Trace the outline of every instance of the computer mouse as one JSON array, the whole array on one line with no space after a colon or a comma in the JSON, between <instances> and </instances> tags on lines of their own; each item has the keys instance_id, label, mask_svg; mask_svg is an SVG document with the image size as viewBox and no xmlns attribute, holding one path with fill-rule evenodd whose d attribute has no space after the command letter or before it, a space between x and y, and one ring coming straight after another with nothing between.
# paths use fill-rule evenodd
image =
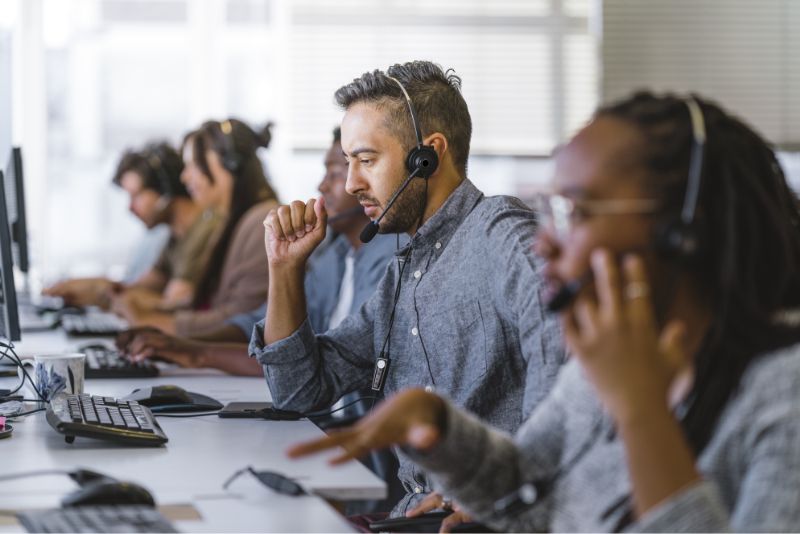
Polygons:
<instances>
[{"instance_id":1,"label":"computer mouse","mask_svg":"<svg viewBox=\"0 0 800 534\"><path fill-rule=\"evenodd\" d=\"M193 404L193 397L184 389L175 385L161 385L157 386L136 389L129 395L122 398L125 400L134 400L145 406L152 407L156 407L170 405L189 405Z\"/></svg>"},{"instance_id":2,"label":"computer mouse","mask_svg":"<svg viewBox=\"0 0 800 534\"><path fill-rule=\"evenodd\" d=\"M89 483L64 497L61 502L62 507L68 507L102 505L136 505L155 506L155 501L150 492L141 486L130 482L125 482L106 478Z\"/></svg>"}]
</instances>

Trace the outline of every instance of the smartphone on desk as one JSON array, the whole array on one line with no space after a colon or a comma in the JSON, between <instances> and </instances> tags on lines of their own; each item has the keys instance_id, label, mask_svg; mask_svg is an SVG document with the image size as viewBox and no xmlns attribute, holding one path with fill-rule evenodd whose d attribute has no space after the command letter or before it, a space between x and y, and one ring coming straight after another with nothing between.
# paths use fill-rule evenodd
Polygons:
<instances>
[{"instance_id":1,"label":"smartphone on desk","mask_svg":"<svg viewBox=\"0 0 800 534\"><path fill-rule=\"evenodd\" d=\"M424 533L428 532L433 533L439 531L443 519L453 513L449 511L433 511L413 518L403 517L389 518L372 522L368 525L371 532L411 532ZM450 532L465 532L469 533L474 532L493 532L482 524L474 522L468 522L455 525Z\"/></svg>"},{"instance_id":2,"label":"smartphone on desk","mask_svg":"<svg viewBox=\"0 0 800 534\"><path fill-rule=\"evenodd\" d=\"M272 408L272 402L231 402L224 406L222 410L218 414L219 417L224 418L259 418L261 413L265 410Z\"/></svg>"},{"instance_id":3,"label":"smartphone on desk","mask_svg":"<svg viewBox=\"0 0 800 534\"><path fill-rule=\"evenodd\" d=\"M302 413L274 408L270 402L232 402L225 406L217 415L222 418L255 418L276 421L296 421L306 416Z\"/></svg>"}]
</instances>

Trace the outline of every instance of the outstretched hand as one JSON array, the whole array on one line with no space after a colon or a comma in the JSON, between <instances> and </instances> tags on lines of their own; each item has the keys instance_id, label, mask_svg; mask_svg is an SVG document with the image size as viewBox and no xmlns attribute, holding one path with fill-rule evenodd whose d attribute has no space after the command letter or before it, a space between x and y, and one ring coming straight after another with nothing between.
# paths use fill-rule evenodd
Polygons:
<instances>
[{"instance_id":1,"label":"outstretched hand","mask_svg":"<svg viewBox=\"0 0 800 534\"><path fill-rule=\"evenodd\" d=\"M364 418L354 426L319 439L295 445L286 452L292 459L339 447L344 448L342 452L330 460L331 465L340 464L365 455L371 451L397 445L407 445L420 450L428 450L440 441L442 434L441 421L445 412L444 401L439 397L422 389L411 389L400 393L387 400L372 413Z\"/></svg>"}]
</instances>

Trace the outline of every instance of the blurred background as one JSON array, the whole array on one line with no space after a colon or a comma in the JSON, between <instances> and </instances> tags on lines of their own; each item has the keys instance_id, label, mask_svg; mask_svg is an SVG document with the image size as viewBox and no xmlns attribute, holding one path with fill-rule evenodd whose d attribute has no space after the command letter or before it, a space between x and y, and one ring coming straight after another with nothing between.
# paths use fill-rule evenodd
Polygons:
<instances>
[{"instance_id":1,"label":"blurred background","mask_svg":"<svg viewBox=\"0 0 800 534\"><path fill-rule=\"evenodd\" d=\"M550 152L587 121L596 105L644 87L660 90L696 91L736 111L776 145L794 186L800 182L800 7L797 0L334 0L0 0L0 164L4 170L11 144L23 147L30 238L34 279L44 283L69 275L105 274L120 278L145 229L127 210L127 195L110 183L120 152L156 138L179 144L184 133L209 118L237 117L256 127L273 120L273 144L261 155L282 201L313 196L322 173L321 158L342 115L331 98L335 90L363 72L414 59L429 59L459 74L475 125L469 177L488 194L511 194L525 198L546 185L551 169Z\"/></svg>"}]
</instances>

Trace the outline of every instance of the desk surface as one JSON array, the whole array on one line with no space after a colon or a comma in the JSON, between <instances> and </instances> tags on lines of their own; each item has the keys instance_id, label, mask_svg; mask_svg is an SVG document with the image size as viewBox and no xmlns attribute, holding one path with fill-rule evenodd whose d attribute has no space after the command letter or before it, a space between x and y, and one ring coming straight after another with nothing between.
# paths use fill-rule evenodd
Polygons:
<instances>
[{"instance_id":1,"label":"desk surface","mask_svg":"<svg viewBox=\"0 0 800 534\"><path fill-rule=\"evenodd\" d=\"M385 498L385 483L357 462L334 468L326 464L327 454L290 462L283 453L290 444L320 436L322 432L310 421L271 421L240 419L220 419L215 416L188 418L158 418L170 441L162 448L129 447L79 437L70 445L47 424L42 412L14 423L14 436L0 442L0 458L7 460L4 473L21 472L52 468L88 468L143 485L151 491L160 505L192 503L204 517L204 522L176 522L179 528L209 531L339 531L348 529L347 523L318 497L292 498L278 495L244 475L224 491L221 484L234 472L248 465L261 469L278 471L295 479L314 495L340 500ZM270 400L264 379L228 376L217 372L166 369L163 376L153 379L92 379L86 381L85 392L107 396L123 396L139 386L168 383L208 395L222 402ZM56 506L63 494L76 488L67 477L50 476L30 478L0 484L0 499L3 508ZM37 353L70 350L87 341L70 339L57 331L41 334L28 334L16 351L23 357ZM0 379L0 387L10 387L16 379Z\"/></svg>"}]
</instances>

